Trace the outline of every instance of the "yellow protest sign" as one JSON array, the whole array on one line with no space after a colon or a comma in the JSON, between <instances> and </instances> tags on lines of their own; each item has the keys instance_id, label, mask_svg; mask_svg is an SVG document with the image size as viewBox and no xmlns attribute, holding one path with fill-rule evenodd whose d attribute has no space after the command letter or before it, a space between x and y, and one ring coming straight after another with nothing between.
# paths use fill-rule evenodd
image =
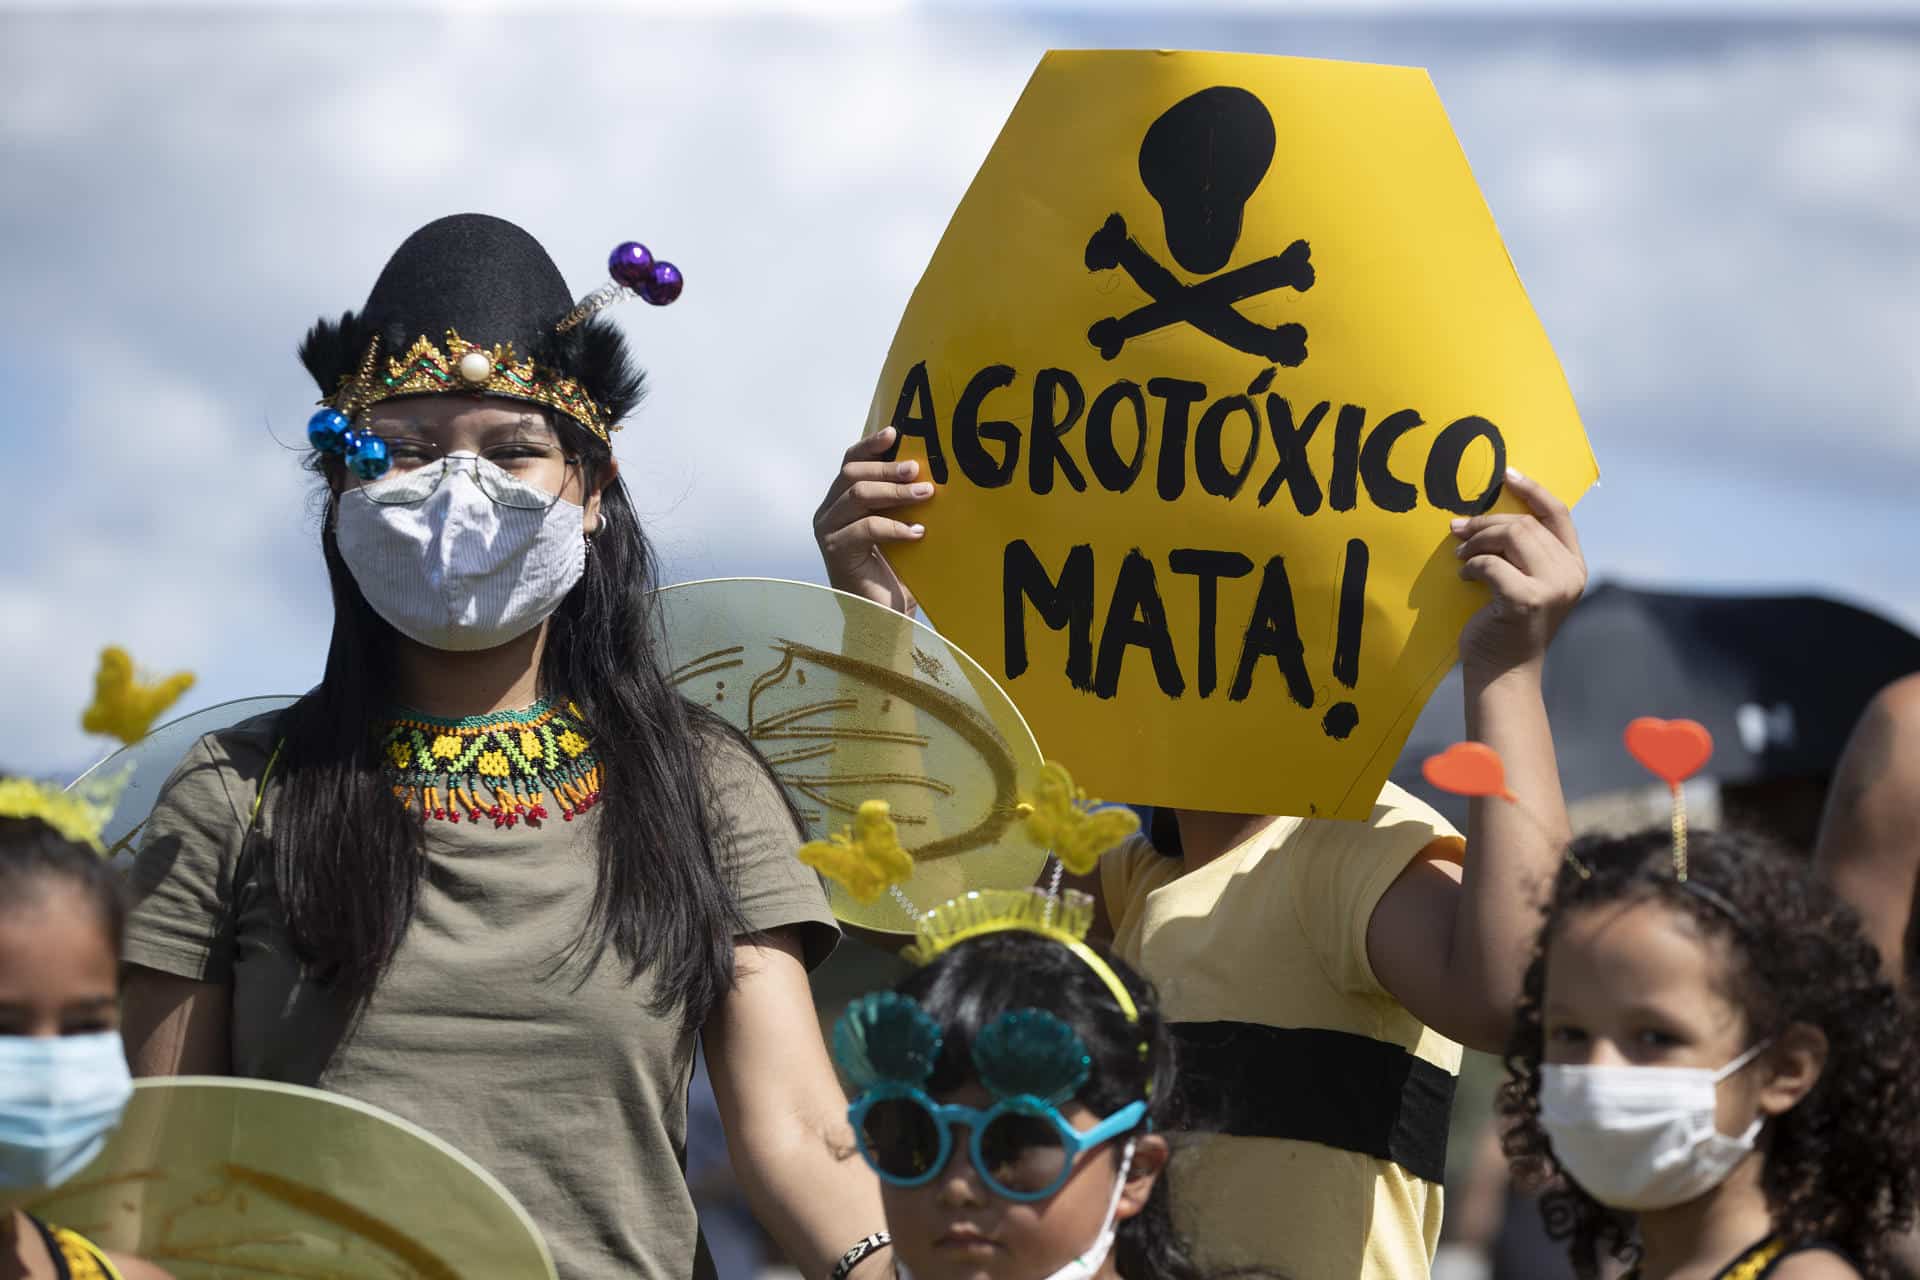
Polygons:
<instances>
[{"instance_id":1,"label":"yellow protest sign","mask_svg":"<svg viewBox=\"0 0 1920 1280\"><path fill-rule=\"evenodd\" d=\"M1260 56L1137 51L1052 53L1043 59L947 229L904 315L875 393L866 429L898 428L898 456L916 458L939 491L922 511L927 537L888 553L935 623L1004 683L1040 741L1095 793L1136 802L1236 811L1363 818L1485 589L1458 581L1449 520L1519 503L1501 495L1505 467L1519 467L1571 502L1598 477L1573 401L1425 72L1415 69Z\"/></svg>"},{"instance_id":2,"label":"yellow protest sign","mask_svg":"<svg viewBox=\"0 0 1920 1280\"><path fill-rule=\"evenodd\" d=\"M139 1082L124 1116L100 1155L74 1180L26 1207L45 1220L79 1232L103 1247L150 1259L181 1280L265 1275L323 1280L376 1277L386 1280L552 1280L556 1273L546 1246L524 1209L491 1174L433 1135L391 1114L348 1097L265 1081L183 1077Z\"/></svg>"}]
</instances>

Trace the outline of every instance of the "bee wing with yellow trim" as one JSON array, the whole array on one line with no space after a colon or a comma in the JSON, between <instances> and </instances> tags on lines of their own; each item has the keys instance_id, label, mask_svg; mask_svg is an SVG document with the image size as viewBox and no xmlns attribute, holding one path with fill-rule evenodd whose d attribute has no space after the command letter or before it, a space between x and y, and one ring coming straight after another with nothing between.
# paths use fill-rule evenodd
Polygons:
<instances>
[{"instance_id":1,"label":"bee wing with yellow trim","mask_svg":"<svg viewBox=\"0 0 1920 1280\"><path fill-rule=\"evenodd\" d=\"M729 720L767 759L817 841L848 827L867 799L885 800L914 867L902 890L915 904L937 903L972 889L1024 887L1038 880L1046 855L1020 818L1041 773L1040 751L1011 700L974 660L923 625L875 603L809 584L763 579L726 579L664 588L658 613L675 683L684 695ZM914 923L889 896L865 903L836 888L833 909L847 923L888 932L911 933Z\"/></svg>"}]
</instances>

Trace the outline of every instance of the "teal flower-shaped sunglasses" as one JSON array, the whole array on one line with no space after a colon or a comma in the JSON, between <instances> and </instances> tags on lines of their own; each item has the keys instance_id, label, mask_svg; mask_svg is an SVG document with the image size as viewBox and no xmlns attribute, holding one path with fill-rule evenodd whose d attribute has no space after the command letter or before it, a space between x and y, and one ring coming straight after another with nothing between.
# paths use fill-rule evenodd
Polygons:
<instances>
[{"instance_id":1,"label":"teal flower-shaped sunglasses","mask_svg":"<svg viewBox=\"0 0 1920 1280\"><path fill-rule=\"evenodd\" d=\"M848 1110L860 1154L880 1178L899 1187L925 1186L945 1168L953 1153L955 1125L968 1128L967 1153L986 1186L996 1195L1023 1203L1049 1198L1065 1184L1081 1154L1143 1125L1147 1103L1134 1100L1085 1131L1075 1129L1058 1110L1087 1079L1091 1061L1075 1031L1055 1015L1038 1009L1017 1009L996 1017L974 1040L972 1056L979 1080L998 1100L987 1109L937 1103L922 1087L933 1072L944 1039L938 1025L911 998L884 992L854 1002L835 1029L833 1052L852 1084L861 1091Z\"/></svg>"}]
</instances>

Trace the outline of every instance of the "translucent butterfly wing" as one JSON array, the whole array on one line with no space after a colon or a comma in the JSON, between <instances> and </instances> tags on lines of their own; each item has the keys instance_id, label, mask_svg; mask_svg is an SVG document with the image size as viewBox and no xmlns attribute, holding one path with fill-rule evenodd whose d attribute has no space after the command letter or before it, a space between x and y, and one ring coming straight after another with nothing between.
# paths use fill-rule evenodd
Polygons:
<instances>
[{"instance_id":1,"label":"translucent butterfly wing","mask_svg":"<svg viewBox=\"0 0 1920 1280\"><path fill-rule=\"evenodd\" d=\"M1022 821L1021 804L1039 780L1041 756L1024 721L1005 694L976 662L923 625L874 603L808 584L765 579L730 579L681 584L660 592L659 624L677 686L684 695L734 723L764 755L818 842L846 829L867 799L885 799L914 869L902 892L916 904L940 903L972 889L1022 887L1037 882L1046 854ZM912 933L913 921L890 896L865 903L836 887L833 911L846 922L886 932Z\"/></svg>"}]
</instances>

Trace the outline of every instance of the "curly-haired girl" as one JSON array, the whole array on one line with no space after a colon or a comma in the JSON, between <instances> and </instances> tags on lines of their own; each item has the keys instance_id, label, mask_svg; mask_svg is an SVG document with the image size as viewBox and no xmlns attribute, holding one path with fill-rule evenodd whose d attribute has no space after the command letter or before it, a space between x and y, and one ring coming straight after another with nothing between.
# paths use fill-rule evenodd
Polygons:
<instances>
[{"instance_id":1,"label":"curly-haired girl","mask_svg":"<svg viewBox=\"0 0 1920 1280\"><path fill-rule=\"evenodd\" d=\"M1676 875L1669 833L1664 830L1577 842L1556 881L1519 1009L1500 1101L1507 1152L1521 1181L1550 1184L1541 1204L1551 1234L1568 1241L1576 1274L1593 1280L1603 1251L1640 1264L1633 1277L1800 1280L1886 1275L1883 1238L1909 1220L1920 1193L1920 1060L1911 1028L1852 912L1802 866L1751 837L1695 832L1685 880Z\"/></svg>"}]
</instances>

